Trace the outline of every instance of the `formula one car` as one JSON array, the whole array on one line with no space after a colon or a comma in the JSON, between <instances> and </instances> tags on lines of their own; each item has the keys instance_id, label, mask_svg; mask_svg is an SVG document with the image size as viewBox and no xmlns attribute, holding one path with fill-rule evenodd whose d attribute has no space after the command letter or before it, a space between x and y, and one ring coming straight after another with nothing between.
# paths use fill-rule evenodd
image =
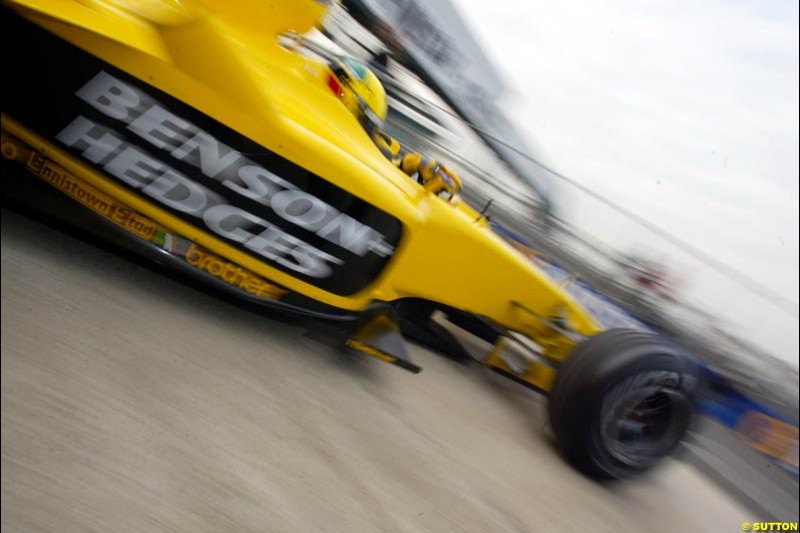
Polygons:
<instances>
[{"instance_id":1,"label":"formula one car","mask_svg":"<svg viewBox=\"0 0 800 533\"><path fill-rule=\"evenodd\" d=\"M550 394L550 422L566 458L586 474L599 478L626 478L648 469L677 447L692 414L692 365L679 349L654 336L626 330L606 330L563 289L492 230L486 219L454 195L446 197L410 178L384 157L358 120L342 104L329 64L285 48L279 36L310 31L326 13L326 2L311 0L246 1L242 0L16 0L2 2L5 82L2 115L3 200L149 260L182 277L252 306L334 325L344 349L366 354L415 372L420 370L407 356L402 334L450 349L456 344L468 352L482 346L478 359L488 367L528 387Z\"/></svg>"}]
</instances>

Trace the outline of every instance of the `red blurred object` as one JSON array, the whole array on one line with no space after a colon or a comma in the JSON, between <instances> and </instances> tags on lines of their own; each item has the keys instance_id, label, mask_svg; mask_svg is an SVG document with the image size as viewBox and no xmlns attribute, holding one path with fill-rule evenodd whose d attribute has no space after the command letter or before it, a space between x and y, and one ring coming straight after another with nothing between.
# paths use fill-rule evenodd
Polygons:
<instances>
[{"instance_id":1,"label":"red blurred object","mask_svg":"<svg viewBox=\"0 0 800 533\"><path fill-rule=\"evenodd\" d=\"M668 299L672 297L672 284L670 279L665 273L654 268L649 269L643 269L638 271L635 276L635 281L642 287L660 296Z\"/></svg>"},{"instance_id":2,"label":"red blurred object","mask_svg":"<svg viewBox=\"0 0 800 533\"><path fill-rule=\"evenodd\" d=\"M343 96L342 86L336 77L329 74L328 85L333 92L340 98Z\"/></svg>"}]
</instances>

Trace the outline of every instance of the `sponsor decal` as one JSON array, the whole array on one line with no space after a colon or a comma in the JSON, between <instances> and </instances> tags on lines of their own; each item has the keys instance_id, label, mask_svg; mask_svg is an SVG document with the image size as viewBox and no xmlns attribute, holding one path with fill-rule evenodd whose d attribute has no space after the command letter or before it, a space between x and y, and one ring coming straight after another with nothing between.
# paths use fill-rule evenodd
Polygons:
<instances>
[{"instance_id":1,"label":"sponsor decal","mask_svg":"<svg viewBox=\"0 0 800 533\"><path fill-rule=\"evenodd\" d=\"M147 219L96 189L84 183L59 166L33 151L26 164L27 168L44 180L87 207L143 238L149 240L156 234L157 224Z\"/></svg>"},{"instance_id":2,"label":"sponsor decal","mask_svg":"<svg viewBox=\"0 0 800 533\"><path fill-rule=\"evenodd\" d=\"M184 260L189 264L210 274L242 290L261 298L278 300L289 291L261 278L256 274L219 256L189 240L169 230L91 186L8 133L3 131L0 144L3 157L22 163L30 171L41 179L90 209L167 252Z\"/></svg>"},{"instance_id":3,"label":"sponsor decal","mask_svg":"<svg viewBox=\"0 0 800 533\"><path fill-rule=\"evenodd\" d=\"M228 261L193 243L186 252L185 258L186 262L211 274L254 295L270 299L278 299L287 291L265 281L260 277L241 267Z\"/></svg>"},{"instance_id":4,"label":"sponsor decal","mask_svg":"<svg viewBox=\"0 0 800 533\"><path fill-rule=\"evenodd\" d=\"M37 42L25 58L12 59L7 69L15 80L4 99L4 112L46 137L110 179L157 204L161 208L274 267L337 295L350 295L364 288L381 272L391 258L402 234L400 221L324 179L270 151L179 100L127 74L13 14L6 12L10 20L3 42ZM96 206L104 206L105 198L93 198Z\"/></svg>"},{"instance_id":5,"label":"sponsor decal","mask_svg":"<svg viewBox=\"0 0 800 533\"><path fill-rule=\"evenodd\" d=\"M144 93L102 70L76 93L80 99L109 117L121 121L132 132L155 147L168 151L173 158L187 162L209 178L214 179L230 190L267 207L285 221L314 233L339 247L361 256L370 253L386 258L394 251L379 232L340 212L320 199L302 190L248 159L189 122L163 108ZM58 140L124 183L174 210L194 216L213 232L241 244L249 250L298 273L315 278L328 278L332 273L332 266L345 263L342 259L313 246L249 211L231 204L222 196L127 141L112 129L80 115L55 136Z\"/></svg>"},{"instance_id":6,"label":"sponsor decal","mask_svg":"<svg viewBox=\"0 0 800 533\"><path fill-rule=\"evenodd\" d=\"M0 144L3 157L7 159L23 163L27 169L48 183L90 209L145 239L150 240L155 236L158 225L138 213L84 182L24 143L3 130Z\"/></svg>"},{"instance_id":7,"label":"sponsor decal","mask_svg":"<svg viewBox=\"0 0 800 533\"><path fill-rule=\"evenodd\" d=\"M750 411L745 414L737 425L736 430L744 442L754 449L776 459L797 470L798 466L798 427L756 411Z\"/></svg>"}]
</instances>

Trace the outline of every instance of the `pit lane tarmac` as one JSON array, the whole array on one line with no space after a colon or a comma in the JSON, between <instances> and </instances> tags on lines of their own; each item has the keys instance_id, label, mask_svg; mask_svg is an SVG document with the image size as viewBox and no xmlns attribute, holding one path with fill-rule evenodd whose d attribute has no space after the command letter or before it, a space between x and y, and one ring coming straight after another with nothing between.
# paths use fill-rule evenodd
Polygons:
<instances>
[{"instance_id":1,"label":"pit lane tarmac","mask_svg":"<svg viewBox=\"0 0 800 533\"><path fill-rule=\"evenodd\" d=\"M99 531L458 532L576 531L610 532L739 531L742 521L758 520L689 465L672 459L650 477L626 484L599 485L584 478L561 461L547 426L545 400L482 369L463 366L413 345L409 351L425 370L416 376L372 359L343 356L303 336L300 328L246 312L3 209L2 226L2 531Z\"/></svg>"}]
</instances>

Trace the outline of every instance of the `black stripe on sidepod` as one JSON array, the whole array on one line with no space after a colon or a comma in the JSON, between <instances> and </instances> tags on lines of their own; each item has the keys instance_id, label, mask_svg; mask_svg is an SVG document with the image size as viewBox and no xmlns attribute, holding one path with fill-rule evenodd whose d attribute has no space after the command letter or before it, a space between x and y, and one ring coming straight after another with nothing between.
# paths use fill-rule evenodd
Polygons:
<instances>
[{"instance_id":1,"label":"black stripe on sidepod","mask_svg":"<svg viewBox=\"0 0 800 533\"><path fill-rule=\"evenodd\" d=\"M390 253L384 256L371 252L359 255L277 216L270 208L237 194L217 181L202 174L198 169L175 158L127 131L124 124L104 115L76 96L76 92L103 70L144 93L170 112L190 122L219 141L241 153L249 160L382 235L389 249L395 248L401 239L402 227L400 221L335 185L257 144L210 117L167 94L129 75L28 21L10 10L3 8L4 71L7 82L4 88L3 111L44 137L51 140L77 117L81 115L111 130L125 142L183 173L197 183L222 197L226 202L274 225L284 232L315 248L340 260L342 264L329 263L333 273L323 278L306 275L249 250L240 243L218 234L219 238L240 249L255 259L334 294L345 296L354 294L363 289L379 275L391 259ZM204 227L201 219L161 204L157 204L176 216L198 227ZM80 151L53 142L134 192L140 192L117 180L83 157Z\"/></svg>"}]
</instances>

